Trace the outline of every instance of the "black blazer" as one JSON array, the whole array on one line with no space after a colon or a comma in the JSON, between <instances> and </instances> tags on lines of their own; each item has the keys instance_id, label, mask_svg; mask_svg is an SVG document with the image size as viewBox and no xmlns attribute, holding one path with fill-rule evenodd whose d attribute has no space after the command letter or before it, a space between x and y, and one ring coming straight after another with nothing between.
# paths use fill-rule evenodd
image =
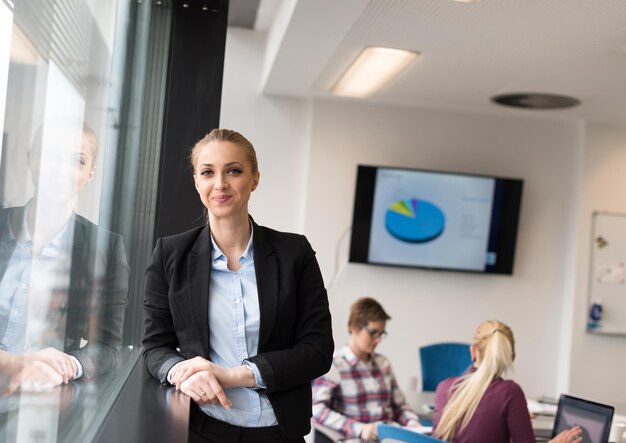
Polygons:
<instances>
[{"instance_id":1,"label":"black blazer","mask_svg":"<svg viewBox=\"0 0 626 443\"><path fill-rule=\"evenodd\" d=\"M266 393L274 411L283 434L289 438L301 437L309 433L312 404L310 382L330 369L334 347L327 296L314 252L304 236L279 232L256 224L252 220L254 260L260 309L260 331L258 355L249 358L257 365L267 387ZM158 240L146 272L146 281L144 305L145 316L143 345L147 370L155 377L165 384L168 371L177 362L197 356L208 358L210 349L208 315L211 257L211 243L209 227L205 226Z\"/></svg>"},{"instance_id":2,"label":"black blazer","mask_svg":"<svg viewBox=\"0 0 626 443\"><path fill-rule=\"evenodd\" d=\"M71 264L68 288L56 288L67 291L66 316L64 351L76 357L83 366L83 378L90 378L108 371L115 363L120 351L122 340L124 317L128 299L129 269L121 236L102 229L83 217L76 215L72 240ZM3 277L16 245L16 240L11 234L9 228L13 214L19 219L23 219L24 206L0 209L0 279ZM6 323L0 319L0 339L3 335ZM80 347L85 340L88 345Z\"/></svg>"}]
</instances>

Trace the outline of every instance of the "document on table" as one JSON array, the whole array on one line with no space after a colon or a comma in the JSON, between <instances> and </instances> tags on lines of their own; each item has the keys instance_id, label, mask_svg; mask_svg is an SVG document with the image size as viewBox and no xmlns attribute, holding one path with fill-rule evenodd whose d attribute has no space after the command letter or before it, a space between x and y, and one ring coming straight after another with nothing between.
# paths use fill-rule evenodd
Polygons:
<instances>
[{"instance_id":1,"label":"document on table","mask_svg":"<svg viewBox=\"0 0 626 443\"><path fill-rule=\"evenodd\" d=\"M536 400L531 399L527 399L527 405L528 409L531 414L539 415L543 415L554 416L557 411L557 405L540 402Z\"/></svg>"}]
</instances>

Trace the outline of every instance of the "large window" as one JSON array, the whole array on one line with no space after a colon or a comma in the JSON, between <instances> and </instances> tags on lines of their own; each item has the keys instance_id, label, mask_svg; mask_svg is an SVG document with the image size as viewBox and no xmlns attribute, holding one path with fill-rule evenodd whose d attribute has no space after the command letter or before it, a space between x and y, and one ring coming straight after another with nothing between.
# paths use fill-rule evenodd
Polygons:
<instances>
[{"instance_id":1,"label":"large window","mask_svg":"<svg viewBox=\"0 0 626 443\"><path fill-rule=\"evenodd\" d=\"M162 102L167 54L165 44L158 52L153 49L168 38L168 15L151 9L150 2L123 0L0 0L0 127L2 131L0 163L0 387L6 395L0 397L0 441L89 441L133 366L139 350L143 265L152 245L153 220Z\"/></svg>"}]
</instances>

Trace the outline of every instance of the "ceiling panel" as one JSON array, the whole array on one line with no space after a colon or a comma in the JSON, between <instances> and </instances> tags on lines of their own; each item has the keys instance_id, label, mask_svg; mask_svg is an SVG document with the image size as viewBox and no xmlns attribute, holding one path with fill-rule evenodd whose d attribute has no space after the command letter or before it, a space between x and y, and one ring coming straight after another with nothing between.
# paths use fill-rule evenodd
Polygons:
<instances>
[{"instance_id":1,"label":"ceiling panel","mask_svg":"<svg viewBox=\"0 0 626 443\"><path fill-rule=\"evenodd\" d=\"M626 89L623 85L626 75L626 0L590 0L484 0L471 4L442 0L376 0L368 1L298 0L266 83L266 93L307 97L332 97L328 90L364 46L377 45L405 48L421 52L420 58L388 87L367 101L408 106L439 106L486 110L499 110L490 100L491 96L507 92L539 92L571 95L583 100L582 106L570 110L542 111L543 115L560 116L626 123Z\"/></svg>"}]
</instances>

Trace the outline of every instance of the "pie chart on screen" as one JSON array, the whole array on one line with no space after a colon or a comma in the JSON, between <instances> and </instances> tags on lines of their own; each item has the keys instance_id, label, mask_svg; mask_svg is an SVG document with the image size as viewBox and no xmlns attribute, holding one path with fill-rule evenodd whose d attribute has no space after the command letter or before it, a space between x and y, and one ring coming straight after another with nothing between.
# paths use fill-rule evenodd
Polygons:
<instances>
[{"instance_id":1,"label":"pie chart on screen","mask_svg":"<svg viewBox=\"0 0 626 443\"><path fill-rule=\"evenodd\" d=\"M439 236L443 232L445 225L445 217L442 211L436 206L430 202L414 198L403 200L399 200L391 204L387 210L385 217L385 226L388 232L394 237L402 241L413 243L421 243L433 240Z\"/></svg>"}]
</instances>

